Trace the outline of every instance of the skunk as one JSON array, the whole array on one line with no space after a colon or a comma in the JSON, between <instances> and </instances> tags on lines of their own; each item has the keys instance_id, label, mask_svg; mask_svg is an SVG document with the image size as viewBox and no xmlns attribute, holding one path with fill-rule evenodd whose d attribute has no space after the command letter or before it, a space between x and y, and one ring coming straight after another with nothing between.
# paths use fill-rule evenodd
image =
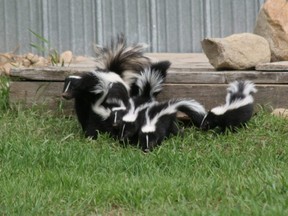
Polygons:
<instances>
[{"instance_id":1,"label":"skunk","mask_svg":"<svg viewBox=\"0 0 288 216\"><path fill-rule=\"evenodd\" d=\"M238 127L240 127L250 120L252 116L253 112L253 104L254 100L252 94L258 92L254 85L251 81L245 80L247 81L235 81L229 84L229 86L227 89L226 104L221 106L216 107L209 111L203 120L200 127L202 130L206 130L213 129L219 127L223 133L227 127L233 131Z\"/></svg>"},{"instance_id":2,"label":"skunk","mask_svg":"<svg viewBox=\"0 0 288 216\"><path fill-rule=\"evenodd\" d=\"M87 137L97 138L97 130L103 132L108 132L112 133L111 124L106 120L110 117L112 107L120 107L128 103L129 97L129 87L116 73L110 72L95 71L91 72L84 73L79 76L69 76L65 79L62 97L68 100L75 98L75 108L77 117L85 134L86 138Z\"/></svg>"},{"instance_id":3,"label":"skunk","mask_svg":"<svg viewBox=\"0 0 288 216\"><path fill-rule=\"evenodd\" d=\"M137 126L133 126L138 122L135 122L139 113L147 108L151 103L155 104L156 96L162 91L162 84L164 83L167 73L167 71L171 64L168 60L152 64L151 67L147 68L143 71L142 71L137 80L134 86L134 95L129 101L129 105L126 109L118 110L113 114L118 116L115 116L113 125L120 129L120 133L119 136L121 140L124 137L128 138L132 138L137 132Z\"/></svg>"},{"instance_id":4,"label":"skunk","mask_svg":"<svg viewBox=\"0 0 288 216\"><path fill-rule=\"evenodd\" d=\"M145 68L151 65L150 60L143 55L143 51L146 47L142 44L136 44L131 46L127 46L126 40L123 35L117 37L116 43L112 40L111 45L103 48L98 45L96 50L98 66L95 71L81 74L80 76L68 76L65 80L62 96L66 99L71 99L75 98L75 108L77 117L86 136L96 138L97 134L96 130L108 132L111 132L111 125L107 124L110 122L111 109L115 107L122 107L127 106L129 98L130 87L135 81L138 74Z\"/></svg>"},{"instance_id":5,"label":"skunk","mask_svg":"<svg viewBox=\"0 0 288 216\"><path fill-rule=\"evenodd\" d=\"M189 116L193 124L197 127L199 127L203 119L206 114L204 107L198 102L192 99L173 99L168 101L152 105L146 109L145 113L144 122L143 118L138 120L142 121L140 131L138 135L139 139L139 143L143 151L148 151L152 150L156 146L161 144L163 140L171 135L177 134L179 130L177 126L177 122L176 113L179 111L184 113Z\"/></svg>"}]
</instances>

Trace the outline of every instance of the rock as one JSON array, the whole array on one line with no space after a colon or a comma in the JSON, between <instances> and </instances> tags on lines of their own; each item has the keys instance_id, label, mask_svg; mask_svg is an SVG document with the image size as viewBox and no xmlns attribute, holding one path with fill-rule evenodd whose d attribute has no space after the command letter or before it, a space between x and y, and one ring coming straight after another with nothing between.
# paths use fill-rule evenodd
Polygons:
<instances>
[{"instance_id":1,"label":"rock","mask_svg":"<svg viewBox=\"0 0 288 216\"><path fill-rule=\"evenodd\" d=\"M223 69L232 69L239 70L253 68L260 63L265 63L270 62L271 54L270 50L269 45L265 38L254 34L248 33L244 33L240 34L236 34L229 36L225 38L207 38L201 41L202 47L211 64L218 70Z\"/></svg>"},{"instance_id":2,"label":"rock","mask_svg":"<svg viewBox=\"0 0 288 216\"><path fill-rule=\"evenodd\" d=\"M85 56L75 56L74 61L72 62L77 63L84 62L88 60L89 60L89 58Z\"/></svg>"},{"instance_id":3,"label":"rock","mask_svg":"<svg viewBox=\"0 0 288 216\"><path fill-rule=\"evenodd\" d=\"M272 113L272 115L279 116L277 117L287 118L288 120L288 109L280 108L276 108L278 109L274 109Z\"/></svg>"},{"instance_id":4,"label":"rock","mask_svg":"<svg viewBox=\"0 0 288 216\"><path fill-rule=\"evenodd\" d=\"M62 64L63 62L66 63L71 63L72 61L73 56L72 52L68 50L69 51L66 51L62 53L61 54L59 59L59 63Z\"/></svg>"},{"instance_id":5,"label":"rock","mask_svg":"<svg viewBox=\"0 0 288 216\"><path fill-rule=\"evenodd\" d=\"M269 43L271 51L271 61L283 61L288 60L288 0L267 0L262 7L258 15L255 28L254 33L264 37Z\"/></svg>"},{"instance_id":6,"label":"rock","mask_svg":"<svg viewBox=\"0 0 288 216\"><path fill-rule=\"evenodd\" d=\"M3 74L9 75L12 67L11 63L7 63L2 66L2 71L5 73Z\"/></svg>"},{"instance_id":7,"label":"rock","mask_svg":"<svg viewBox=\"0 0 288 216\"><path fill-rule=\"evenodd\" d=\"M0 56L0 63L1 65L9 62L13 59L13 55L9 53L1 53Z\"/></svg>"},{"instance_id":8,"label":"rock","mask_svg":"<svg viewBox=\"0 0 288 216\"><path fill-rule=\"evenodd\" d=\"M49 60L41 56L39 57L39 61L32 66L36 66L39 67L43 66L47 66L49 64Z\"/></svg>"},{"instance_id":9,"label":"rock","mask_svg":"<svg viewBox=\"0 0 288 216\"><path fill-rule=\"evenodd\" d=\"M33 64L34 64L39 61L39 56L32 53L28 53L26 56L26 60L27 59Z\"/></svg>"},{"instance_id":10,"label":"rock","mask_svg":"<svg viewBox=\"0 0 288 216\"><path fill-rule=\"evenodd\" d=\"M25 58L22 60L22 65L25 67L29 67L31 65L31 61Z\"/></svg>"}]
</instances>

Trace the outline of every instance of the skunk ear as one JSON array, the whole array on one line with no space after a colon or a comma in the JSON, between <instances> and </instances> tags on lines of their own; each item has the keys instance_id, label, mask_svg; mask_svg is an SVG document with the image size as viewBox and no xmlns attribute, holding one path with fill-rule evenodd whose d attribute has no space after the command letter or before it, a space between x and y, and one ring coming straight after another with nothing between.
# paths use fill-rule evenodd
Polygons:
<instances>
[{"instance_id":1,"label":"skunk ear","mask_svg":"<svg viewBox=\"0 0 288 216\"><path fill-rule=\"evenodd\" d=\"M160 72L162 77L165 78L167 74L167 70L168 70L171 64L171 62L169 61L162 61L154 63L151 66L151 71L158 71Z\"/></svg>"}]
</instances>

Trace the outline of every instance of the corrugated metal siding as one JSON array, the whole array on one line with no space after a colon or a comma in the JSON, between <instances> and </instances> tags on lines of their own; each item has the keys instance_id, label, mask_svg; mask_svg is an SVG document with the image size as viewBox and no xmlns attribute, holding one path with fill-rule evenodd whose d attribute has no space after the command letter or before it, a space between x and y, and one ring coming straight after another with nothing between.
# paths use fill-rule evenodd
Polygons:
<instances>
[{"instance_id":1,"label":"corrugated metal siding","mask_svg":"<svg viewBox=\"0 0 288 216\"><path fill-rule=\"evenodd\" d=\"M49 40L54 47L61 52L67 50L71 50L78 55L93 55L93 43L104 44L109 43L110 39L118 33L124 33L127 37L129 42L144 42L150 44L149 51L156 52L201 52L201 46L200 41L205 37L224 37L234 33L247 32L252 32L254 27L256 18L260 7L264 2L263 0L153 0L39 0L0 0L0 52L14 51L19 45L19 53L24 53L32 50L29 42L40 43L28 30L31 29Z\"/></svg>"}]
</instances>

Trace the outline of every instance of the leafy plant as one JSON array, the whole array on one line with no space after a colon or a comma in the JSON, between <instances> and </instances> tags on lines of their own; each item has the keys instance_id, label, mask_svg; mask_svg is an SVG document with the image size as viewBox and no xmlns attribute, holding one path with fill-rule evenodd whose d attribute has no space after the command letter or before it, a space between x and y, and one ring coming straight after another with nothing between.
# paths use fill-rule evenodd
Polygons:
<instances>
[{"instance_id":1,"label":"leafy plant","mask_svg":"<svg viewBox=\"0 0 288 216\"><path fill-rule=\"evenodd\" d=\"M59 52L54 48L52 48L51 44L47 39L33 31L34 30L29 29L29 30L40 42L40 44L32 43L30 43L30 46L36 49L41 52L46 53L48 53L49 58L50 57L52 65L54 66L61 62L58 61L60 60ZM61 66L64 66L64 61L62 61L61 64Z\"/></svg>"}]
</instances>

